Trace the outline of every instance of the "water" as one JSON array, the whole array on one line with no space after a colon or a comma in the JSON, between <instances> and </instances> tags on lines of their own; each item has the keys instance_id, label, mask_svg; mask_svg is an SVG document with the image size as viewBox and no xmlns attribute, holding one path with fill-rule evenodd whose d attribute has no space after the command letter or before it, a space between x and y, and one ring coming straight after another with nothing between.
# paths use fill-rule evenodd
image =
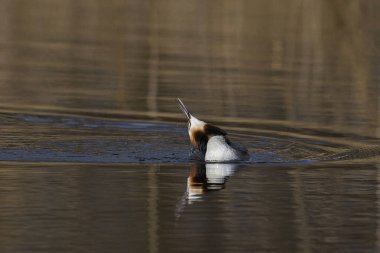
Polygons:
<instances>
[{"instance_id":1,"label":"water","mask_svg":"<svg viewBox=\"0 0 380 253\"><path fill-rule=\"evenodd\" d=\"M380 28L378 24L380 7L377 1L210 1L86 1L18 1L0 0L0 217L0 252L376 252L380 250L380 177L379 54ZM248 147L252 160L241 164L202 164L189 159L190 149L185 118L175 104L178 96L198 118L214 123L227 131L231 139Z\"/></svg>"}]
</instances>

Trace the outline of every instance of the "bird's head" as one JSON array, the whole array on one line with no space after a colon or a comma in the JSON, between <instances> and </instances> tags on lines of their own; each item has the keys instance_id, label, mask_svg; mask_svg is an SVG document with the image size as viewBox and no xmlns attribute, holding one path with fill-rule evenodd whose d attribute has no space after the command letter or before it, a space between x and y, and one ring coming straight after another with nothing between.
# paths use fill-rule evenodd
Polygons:
<instances>
[{"instance_id":1,"label":"bird's head","mask_svg":"<svg viewBox=\"0 0 380 253\"><path fill-rule=\"evenodd\" d=\"M183 113L187 116L188 120L188 131L191 143L193 147L199 150L202 154L206 154L207 144L208 140L213 136L223 135L224 136L228 134L223 130L218 127L212 125L198 119L193 116L188 110L181 100L178 97L179 106Z\"/></svg>"}]
</instances>

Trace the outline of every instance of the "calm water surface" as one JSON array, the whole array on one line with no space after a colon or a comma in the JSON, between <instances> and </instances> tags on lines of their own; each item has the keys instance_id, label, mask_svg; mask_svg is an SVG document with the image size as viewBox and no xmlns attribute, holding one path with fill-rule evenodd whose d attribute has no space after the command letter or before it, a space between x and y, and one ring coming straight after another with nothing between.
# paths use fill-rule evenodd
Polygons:
<instances>
[{"instance_id":1,"label":"calm water surface","mask_svg":"<svg viewBox=\"0 0 380 253\"><path fill-rule=\"evenodd\" d=\"M380 34L378 1L299 1L176 1L90 1L0 0L0 180L0 252L380 252ZM243 164L201 164L189 159L190 150L185 119L177 107L175 97L180 97L197 117L223 127L233 140L245 145L251 154L251 160Z\"/></svg>"}]
</instances>

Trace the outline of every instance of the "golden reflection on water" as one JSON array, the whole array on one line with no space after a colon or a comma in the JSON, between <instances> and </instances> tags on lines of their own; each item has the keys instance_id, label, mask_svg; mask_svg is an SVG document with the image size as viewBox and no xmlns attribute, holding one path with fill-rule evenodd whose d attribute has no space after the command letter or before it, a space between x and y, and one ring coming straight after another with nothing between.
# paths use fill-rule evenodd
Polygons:
<instances>
[{"instance_id":1,"label":"golden reflection on water","mask_svg":"<svg viewBox=\"0 0 380 253\"><path fill-rule=\"evenodd\" d=\"M100 1L11 1L3 0L0 12L0 104L2 108L47 108L71 110L126 111L150 112L154 114L178 112L173 98L181 97L196 111L207 115L288 121L310 127L326 127L331 130L355 133L370 136L379 136L379 94L378 90L379 74L379 52L378 48L379 28L376 14L380 8L375 0L365 1L302 1L298 0L282 1L188 1L115 1L111 3Z\"/></svg>"},{"instance_id":2,"label":"golden reflection on water","mask_svg":"<svg viewBox=\"0 0 380 253\"><path fill-rule=\"evenodd\" d=\"M13 111L28 113L93 114L168 116L179 113L175 98L180 97L202 118L213 117L233 124L237 128L246 121L285 123L297 127L327 128L333 131L380 137L379 67L379 1L330 0L314 1L295 0L281 1L235 0L207 1L186 0L115 1L85 0L80 1L0 0L0 112ZM3 236L1 242L6 247L23 247L16 238L23 238L34 247L46 242L44 225L66 244L71 238L76 244L67 247L83 249L83 245L112 247L133 246L153 252L168 248L191 245L209 246L209 240L234 247L267 249L290 247L305 252L324 246L328 251L344 244L359 244L367 249L376 243L379 249L378 203L378 171L371 167L345 168L248 168L236 174L228 187L211 197L204 191L222 189L235 169L221 169L219 175L212 175L220 181L210 184L206 166L192 167L190 176L178 176L185 166L174 172L158 174L156 167L115 170L74 170L74 174L69 174L66 167L58 174L43 170L49 176L45 178L37 175L34 168L23 171L2 169L2 203L0 232ZM1 139L1 146L6 149L27 147L31 151L50 142L50 138L81 139L86 134L105 137L94 130L75 131L68 127L28 126L24 130L13 125L2 126L3 136L29 136L19 144L16 138ZM179 227L173 228L172 211L188 182L188 189L209 200L206 206L196 202L185 192L185 201L178 204L179 215L186 215ZM115 133L106 128L104 132L116 134L108 138L114 143L126 132ZM34 208L45 219L21 213ZM283 139L291 139L288 150L299 133L290 133ZM141 138L132 132L126 139ZM312 140L320 142L329 137L321 136ZM250 232L255 232L255 241L249 241ZM338 143L350 143L351 139L342 138ZM54 192L58 180L62 187ZM262 135L272 128L258 131ZM194 205L183 209L192 200ZM43 228L35 231L33 224ZM232 235L238 241L227 240ZM351 231L360 235L352 238ZM193 240L188 233L201 240ZM212 232L218 236L207 237ZM39 242L34 235L44 239ZM23 227L29 223L29 230Z\"/></svg>"}]
</instances>

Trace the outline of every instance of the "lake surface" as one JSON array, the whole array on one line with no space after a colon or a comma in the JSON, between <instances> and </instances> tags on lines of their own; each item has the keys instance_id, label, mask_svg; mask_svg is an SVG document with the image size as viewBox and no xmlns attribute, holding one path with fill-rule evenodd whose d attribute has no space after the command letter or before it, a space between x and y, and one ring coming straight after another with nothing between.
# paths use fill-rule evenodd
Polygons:
<instances>
[{"instance_id":1,"label":"lake surface","mask_svg":"<svg viewBox=\"0 0 380 253\"><path fill-rule=\"evenodd\" d=\"M380 248L380 5L376 0L360 1L255 1L99 1L0 0L0 191L0 252L379 252ZM241 164L204 164L191 160L186 120L177 107L176 97L183 100L196 117L219 126L227 131L231 139L248 147L251 160Z\"/></svg>"}]
</instances>

